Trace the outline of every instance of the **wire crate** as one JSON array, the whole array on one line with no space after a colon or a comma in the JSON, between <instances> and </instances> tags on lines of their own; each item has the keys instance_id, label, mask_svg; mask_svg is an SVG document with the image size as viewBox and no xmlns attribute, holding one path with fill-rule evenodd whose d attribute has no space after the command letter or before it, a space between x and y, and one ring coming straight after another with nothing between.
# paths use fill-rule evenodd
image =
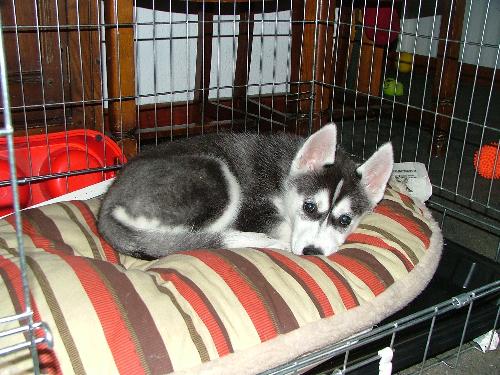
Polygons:
<instances>
[{"instance_id":1,"label":"wire crate","mask_svg":"<svg viewBox=\"0 0 500 375\"><path fill-rule=\"evenodd\" d=\"M49 151L48 135L59 132L64 135L76 129L101 132L114 139L127 158L162 142L213 132L288 132L306 136L330 121L337 123L341 145L361 161L387 140L392 142L397 162L407 161L424 163L432 183L433 195L427 203L440 223L446 239L444 256L435 277L424 293L406 308L368 331L267 372L289 374L307 369L311 373L374 373L381 358L377 351L387 346L394 350L393 369L402 370L418 363L416 372L424 370L431 358L454 348L454 366L472 338L498 329L500 285L500 127L498 66L500 51L500 36L496 21L500 15L498 3L490 0L440 0L436 2L396 0L292 0L192 1L110 0L53 2L38 0L4 1L1 26L4 37L1 75L3 124L0 135L5 136L9 180L1 181L1 186L11 186L17 227L21 229L18 182L31 191L39 183L57 178L67 179L75 175L103 174L120 168L124 158L113 159L109 164L75 171L51 171L39 176L33 169L35 155L27 154L25 177L16 179L13 137L40 136ZM50 329L33 314L26 279L27 266L22 255L24 313L0 319L0 337L23 332L26 341L14 347L0 347L0 355L28 348L38 369L37 346L52 345ZM23 255L22 236L18 228L19 250Z\"/></svg>"},{"instance_id":2,"label":"wire crate","mask_svg":"<svg viewBox=\"0 0 500 375\"><path fill-rule=\"evenodd\" d=\"M23 334L25 339L20 341L14 345L6 347L0 347L0 356L7 354L10 352L24 349L29 351L33 361L33 368L35 373L39 374L38 345L52 347L52 340L49 328L36 317L31 305L31 301L29 287L27 279L27 267L21 230L19 198L13 139L13 129L10 111L9 94L7 82L7 74L5 54L2 32L0 32L0 70L3 122L3 126L0 130L0 136L6 137L6 146L8 167L10 174L10 178L12 201L14 211L20 267L22 271L20 275L6 275L3 277L11 277L15 284L16 292L22 296L23 305L19 314L4 317L0 317L0 339L7 336ZM0 28L3 28L0 11Z\"/></svg>"}]
</instances>

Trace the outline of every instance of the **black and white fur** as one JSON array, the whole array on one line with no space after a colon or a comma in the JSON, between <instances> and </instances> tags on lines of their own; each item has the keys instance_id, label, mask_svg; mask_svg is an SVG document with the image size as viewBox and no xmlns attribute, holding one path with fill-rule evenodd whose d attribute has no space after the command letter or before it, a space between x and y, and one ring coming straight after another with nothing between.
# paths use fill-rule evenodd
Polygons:
<instances>
[{"instance_id":1,"label":"black and white fur","mask_svg":"<svg viewBox=\"0 0 500 375\"><path fill-rule=\"evenodd\" d=\"M393 168L393 152L390 143L381 146L363 165L357 166L337 144L335 124L328 124L305 140L288 134L270 135L232 134L207 135L161 145L149 152L144 152L126 164L104 197L98 219L98 230L114 248L125 254L145 259L155 259L176 251L195 248L271 247L289 250L296 254L331 255L358 224L363 215L371 210L381 199Z\"/></svg>"}]
</instances>

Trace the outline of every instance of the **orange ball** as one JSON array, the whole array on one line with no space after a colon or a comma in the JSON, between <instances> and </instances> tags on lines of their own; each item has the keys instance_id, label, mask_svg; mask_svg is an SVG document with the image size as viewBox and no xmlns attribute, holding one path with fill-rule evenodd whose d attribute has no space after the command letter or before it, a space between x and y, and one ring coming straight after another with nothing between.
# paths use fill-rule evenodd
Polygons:
<instances>
[{"instance_id":1,"label":"orange ball","mask_svg":"<svg viewBox=\"0 0 500 375\"><path fill-rule=\"evenodd\" d=\"M498 147L498 143L491 143L483 146L475 152L474 159L474 167L482 177L489 179L500 179L500 153Z\"/></svg>"}]
</instances>

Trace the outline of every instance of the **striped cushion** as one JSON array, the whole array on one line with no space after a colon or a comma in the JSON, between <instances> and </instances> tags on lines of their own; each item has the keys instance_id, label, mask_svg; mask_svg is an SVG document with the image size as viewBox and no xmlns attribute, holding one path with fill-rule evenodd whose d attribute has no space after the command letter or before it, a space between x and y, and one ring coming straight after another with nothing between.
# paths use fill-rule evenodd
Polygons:
<instances>
[{"instance_id":1,"label":"striped cushion","mask_svg":"<svg viewBox=\"0 0 500 375\"><path fill-rule=\"evenodd\" d=\"M23 215L23 230L35 319L44 321L50 326L55 342L54 351L39 346L41 365L48 373L107 374L163 374L172 372L253 373L279 364L369 327L405 305L425 287L437 265L441 248L441 234L426 208L390 187L384 199L371 214L367 215L339 252L328 257L300 256L269 249L198 250L177 253L155 261L142 261L116 253L98 234L95 221L100 200L64 202L26 211ZM19 266L13 217L0 221L0 317L21 312L23 308ZM29 373L30 362L24 351L0 358L0 373L7 367ZM21 335L0 339L0 348L23 339Z\"/></svg>"}]
</instances>

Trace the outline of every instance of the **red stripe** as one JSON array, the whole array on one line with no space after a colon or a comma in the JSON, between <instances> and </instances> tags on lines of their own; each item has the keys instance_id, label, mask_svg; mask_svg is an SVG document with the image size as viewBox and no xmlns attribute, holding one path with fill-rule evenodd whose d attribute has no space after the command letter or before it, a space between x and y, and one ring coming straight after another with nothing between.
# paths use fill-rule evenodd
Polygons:
<instances>
[{"instance_id":1,"label":"red stripe","mask_svg":"<svg viewBox=\"0 0 500 375\"><path fill-rule=\"evenodd\" d=\"M139 374L144 373L144 371L128 329L122 319L122 315L114 302L112 294L107 289L100 277L88 263L86 258L71 256L66 255L54 248L53 244L48 240L38 234L33 226L27 220L23 220L23 230L24 234L28 235L36 246L47 252L59 255L64 260L70 265L79 279L91 302L101 323L104 333L118 369L122 373L128 373Z\"/></svg>"},{"instance_id":2,"label":"red stripe","mask_svg":"<svg viewBox=\"0 0 500 375\"><path fill-rule=\"evenodd\" d=\"M420 239L423 243L426 248L428 248L430 244L430 239L422 231L419 225L412 220L402 215L396 213L392 210L382 204L380 204L374 209L374 213L375 212L388 217L404 226L408 231Z\"/></svg>"},{"instance_id":3,"label":"red stripe","mask_svg":"<svg viewBox=\"0 0 500 375\"><path fill-rule=\"evenodd\" d=\"M26 311L26 306L21 281L22 279L20 270L17 265L10 260L0 255L0 266L5 272L9 280L12 280L11 286L21 309L21 311L16 311L16 313L20 313ZM62 374L59 362L53 350L48 349L48 345L44 343L37 345L37 350L39 358L40 368L44 373L55 374ZM33 322L39 322L42 320L33 297L30 293L31 307L33 314ZM38 338L42 337L42 334L40 330L36 330L34 335ZM14 282L14 280L18 281L20 282Z\"/></svg>"},{"instance_id":4,"label":"red stripe","mask_svg":"<svg viewBox=\"0 0 500 375\"><path fill-rule=\"evenodd\" d=\"M33 226L29 221L29 220L23 217L22 220L22 230L23 234L29 236L33 243L39 248L49 253L59 254L60 252L56 251L51 241L44 237L39 235L36 230ZM15 223L13 215L10 216L5 219L9 224L15 228Z\"/></svg>"},{"instance_id":5,"label":"red stripe","mask_svg":"<svg viewBox=\"0 0 500 375\"><path fill-rule=\"evenodd\" d=\"M365 283L376 296L385 290L384 284L374 275L372 271L365 266L354 259L346 256L339 253L336 253L328 257L330 260L338 264L348 270Z\"/></svg>"},{"instance_id":6,"label":"red stripe","mask_svg":"<svg viewBox=\"0 0 500 375\"><path fill-rule=\"evenodd\" d=\"M286 266L290 270L293 272L295 278L302 281L307 287L314 297L318 302L321 309L319 312L321 317L326 317L334 315L334 311L328 299L325 294L321 288L311 276L301 267L295 262L286 256L280 253L267 249L263 249L267 254L278 261Z\"/></svg>"},{"instance_id":7,"label":"red stripe","mask_svg":"<svg viewBox=\"0 0 500 375\"><path fill-rule=\"evenodd\" d=\"M195 251L186 253L199 259L212 269L222 278L238 299L246 311L259 335L261 342L276 337L278 333L273 321L268 312L265 306L257 294L240 274L225 261L214 253L203 251Z\"/></svg>"},{"instance_id":8,"label":"red stripe","mask_svg":"<svg viewBox=\"0 0 500 375\"><path fill-rule=\"evenodd\" d=\"M80 211L88 226L93 233L95 235L99 238L106 260L114 264L120 264L119 258L116 251L103 239L98 231L96 224L96 219L91 211L87 205L80 201L72 201L71 203Z\"/></svg>"},{"instance_id":9,"label":"red stripe","mask_svg":"<svg viewBox=\"0 0 500 375\"><path fill-rule=\"evenodd\" d=\"M413 200L408 196L399 192L398 193L398 194L401 200L408 205L413 206Z\"/></svg>"},{"instance_id":10,"label":"red stripe","mask_svg":"<svg viewBox=\"0 0 500 375\"><path fill-rule=\"evenodd\" d=\"M108 289L99 275L89 263L87 258L68 256L60 255L73 269L93 306L101 324L103 331L119 372L125 374L141 374L146 373L136 350L136 346L130 334L129 330L115 301L112 294Z\"/></svg>"},{"instance_id":11,"label":"red stripe","mask_svg":"<svg viewBox=\"0 0 500 375\"><path fill-rule=\"evenodd\" d=\"M402 252L393 247L389 245L384 241L382 239L375 236L359 233L353 232L349 237L349 242L354 242L371 245L388 250L398 257L404 265L408 272L412 270L414 266Z\"/></svg>"},{"instance_id":12,"label":"red stripe","mask_svg":"<svg viewBox=\"0 0 500 375\"><path fill-rule=\"evenodd\" d=\"M344 305L348 309L358 306L358 303L356 298L351 291L339 277L318 257L304 257L309 261L317 265L333 283L338 291Z\"/></svg>"},{"instance_id":13,"label":"red stripe","mask_svg":"<svg viewBox=\"0 0 500 375\"><path fill-rule=\"evenodd\" d=\"M206 305L202 298L199 296L197 291L192 288L178 275L172 272L168 272L167 270L161 270L160 274L164 281L172 282L176 289L195 311L209 331L217 350L219 357L230 353L231 351L224 335L217 321L212 314L210 310Z\"/></svg>"}]
</instances>

